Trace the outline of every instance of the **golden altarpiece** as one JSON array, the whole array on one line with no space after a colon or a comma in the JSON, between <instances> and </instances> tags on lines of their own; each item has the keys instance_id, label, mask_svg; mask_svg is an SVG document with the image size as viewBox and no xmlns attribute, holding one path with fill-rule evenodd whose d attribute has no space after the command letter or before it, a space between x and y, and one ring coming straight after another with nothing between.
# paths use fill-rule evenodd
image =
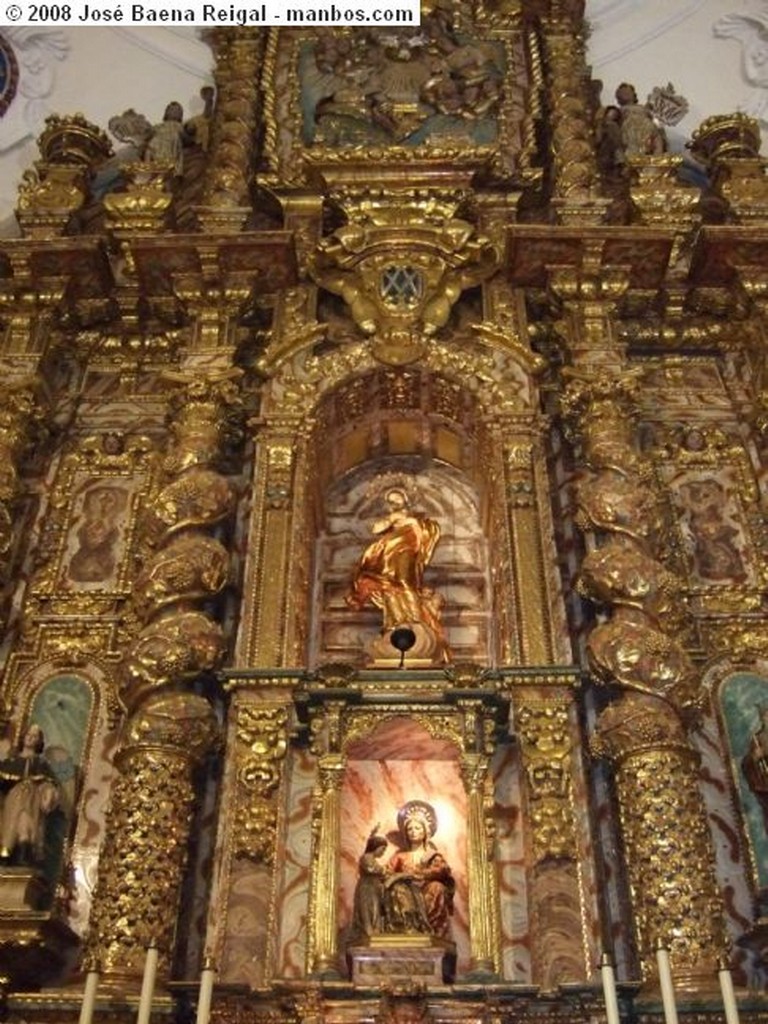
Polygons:
<instances>
[{"instance_id":1,"label":"golden altarpiece","mask_svg":"<svg viewBox=\"0 0 768 1024\"><path fill-rule=\"evenodd\" d=\"M152 1020L192 1021L203 964L216 966L211 1021L308 1024L407 1019L480 1022L604 1020L600 958L614 959L623 1019L662 1020L657 950L667 951L681 1017L722 1021L717 966L730 965L743 1021L764 1019L768 937L768 625L765 619L768 266L768 188L756 125L742 114L708 119L690 143L702 175L685 177L680 157L653 150L606 161L579 0L445 2L424 9L420 29L221 29L210 35L216 102L184 137L180 162L167 145L120 164L104 131L65 111L49 120L17 200L21 237L0 244L1 417L0 552L3 587L0 932L3 1020L54 1023L78 1020L85 972L99 972L93 1020L134 1021L149 948L158 956Z\"/></svg>"}]
</instances>

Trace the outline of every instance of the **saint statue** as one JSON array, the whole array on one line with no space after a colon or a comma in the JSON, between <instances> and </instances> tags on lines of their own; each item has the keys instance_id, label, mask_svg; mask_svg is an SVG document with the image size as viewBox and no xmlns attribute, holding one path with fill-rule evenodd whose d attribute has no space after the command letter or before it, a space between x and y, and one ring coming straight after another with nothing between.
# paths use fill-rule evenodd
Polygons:
<instances>
[{"instance_id":1,"label":"saint statue","mask_svg":"<svg viewBox=\"0 0 768 1024\"><path fill-rule=\"evenodd\" d=\"M442 938L448 937L455 889L455 882L448 862L432 840L438 826L434 807L425 801L411 800L402 807L398 814L398 825L404 846L389 859L388 868L391 874L386 883L385 912L388 929L394 932L421 931Z\"/></svg>"},{"instance_id":2,"label":"saint statue","mask_svg":"<svg viewBox=\"0 0 768 1024\"><path fill-rule=\"evenodd\" d=\"M373 935L380 934L385 930L384 911L384 895L385 881L390 873L382 858L388 846L388 840L374 828L371 833L358 863L359 874L354 896L352 925L350 943L368 943Z\"/></svg>"},{"instance_id":3,"label":"saint statue","mask_svg":"<svg viewBox=\"0 0 768 1024\"><path fill-rule=\"evenodd\" d=\"M424 584L424 571L431 559L440 535L440 527L437 521L411 509L408 495L403 487L392 487L386 491L385 501L389 510L387 515L373 523L372 529L375 539L366 547L356 567L346 601L350 607L361 608L369 604L381 609L383 618L382 628L387 637L396 627L409 626L422 638L427 637L425 651L436 660L446 660L445 640L440 619L440 597Z\"/></svg>"},{"instance_id":4,"label":"saint statue","mask_svg":"<svg viewBox=\"0 0 768 1024\"><path fill-rule=\"evenodd\" d=\"M759 719L758 727L751 736L748 750L742 760L742 770L749 786L760 804L764 817L766 830L768 833L768 705L764 704L758 709Z\"/></svg>"},{"instance_id":5,"label":"saint statue","mask_svg":"<svg viewBox=\"0 0 768 1024\"><path fill-rule=\"evenodd\" d=\"M4 794L0 819L0 862L27 866L41 864L45 856L45 832L46 818L59 805L59 787L55 774L43 754L44 738L41 728L33 723L25 732L18 752L13 756L0 760L0 789Z\"/></svg>"},{"instance_id":6,"label":"saint statue","mask_svg":"<svg viewBox=\"0 0 768 1024\"><path fill-rule=\"evenodd\" d=\"M378 826L372 830L358 864L359 872L354 898L350 945L369 944L375 935L419 934L447 939L452 914L455 884L449 864L432 840L437 824L435 811L429 803L419 800L411 800L398 812L398 824L402 846L386 863L383 857L389 843L385 837L377 833Z\"/></svg>"}]
</instances>

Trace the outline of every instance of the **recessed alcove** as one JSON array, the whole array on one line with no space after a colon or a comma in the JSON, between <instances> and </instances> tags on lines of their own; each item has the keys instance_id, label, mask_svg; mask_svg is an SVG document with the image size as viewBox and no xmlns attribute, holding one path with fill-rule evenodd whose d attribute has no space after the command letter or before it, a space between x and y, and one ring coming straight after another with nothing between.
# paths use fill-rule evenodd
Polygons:
<instances>
[{"instance_id":1,"label":"recessed alcove","mask_svg":"<svg viewBox=\"0 0 768 1024\"><path fill-rule=\"evenodd\" d=\"M441 618L453 658L488 664L492 656L491 595L488 543L483 527L483 483L476 470L480 464L473 398L454 383L421 371L383 370L355 380L329 395L321 405L315 437L316 517L314 609L311 662L344 661L359 665L367 663L366 649L381 631L381 613L375 608L352 609L346 600L354 569L371 536L371 524L384 513L384 494L391 486L406 485L415 509L438 522L441 535L425 574L425 585L436 591L442 602Z\"/></svg>"}]
</instances>

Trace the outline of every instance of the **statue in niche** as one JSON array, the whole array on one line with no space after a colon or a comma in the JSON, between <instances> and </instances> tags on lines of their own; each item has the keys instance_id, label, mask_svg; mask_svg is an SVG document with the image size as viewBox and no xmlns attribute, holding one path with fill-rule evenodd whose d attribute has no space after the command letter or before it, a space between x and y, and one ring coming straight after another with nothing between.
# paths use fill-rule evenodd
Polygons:
<instances>
[{"instance_id":1,"label":"statue in niche","mask_svg":"<svg viewBox=\"0 0 768 1024\"><path fill-rule=\"evenodd\" d=\"M33 723L26 730L17 753L0 761L0 787L4 794L0 819L0 863L28 866L39 865L45 860L45 841L46 819L59 805L59 786L54 772L44 755L44 736L41 727Z\"/></svg>"},{"instance_id":2,"label":"statue in niche","mask_svg":"<svg viewBox=\"0 0 768 1024\"><path fill-rule=\"evenodd\" d=\"M445 938L449 932L455 886L450 866L432 840L437 828L437 818L433 807L425 801L411 800L402 807L398 814L398 825L404 846L392 856L388 864L391 874L385 885L385 917L390 931L397 932L418 931Z\"/></svg>"},{"instance_id":3,"label":"statue in niche","mask_svg":"<svg viewBox=\"0 0 768 1024\"><path fill-rule=\"evenodd\" d=\"M758 726L751 736L748 750L742 761L742 769L747 782L762 808L766 830L768 832L768 704L763 704L758 709L759 721Z\"/></svg>"},{"instance_id":4,"label":"statue in niche","mask_svg":"<svg viewBox=\"0 0 768 1024\"><path fill-rule=\"evenodd\" d=\"M388 846L388 840L382 835L377 833L378 824L372 831L366 843L365 849L358 863L358 881L355 889L352 925L350 940L351 944L368 943L373 935L385 932L384 905L385 882L391 874L383 860L383 856Z\"/></svg>"},{"instance_id":5,"label":"statue in niche","mask_svg":"<svg viewBox=\"0 0 768 1024\"><path fill-rule=\"evenodd\" d=\"M455 884L450 867L432 840L437 828L435 809L425 801L411 800L402 807L397 817L401 847L385 864L383 858L388 845L388 840L374 829L371 833L359 862L359 875L355 893L350 944L368 944L375 935L420 934L446 938L449 932Z\"/></svg>"},{"instance_id":6,"label":"statue in niche","mask_svg":"<svg viewBox=\"0 0 768 1024\"><path fill-rule=\"evenodd\" d=\"M392 486L383 494L389 513L373 523L371 530L375 538L365 549L356 567L346 601L351 608L361 609L369 603L383 612L382 630L384 645L374 653L393 653L388 647L390 632L399 627L408 626L415 632L417 648L413 654L435 660L447 661L447 650L440 617L440 596L424 584L424 571L431 559L441 533L439 522L412 510L410 497L404 486Z\"/></svg>"}]
</instances>

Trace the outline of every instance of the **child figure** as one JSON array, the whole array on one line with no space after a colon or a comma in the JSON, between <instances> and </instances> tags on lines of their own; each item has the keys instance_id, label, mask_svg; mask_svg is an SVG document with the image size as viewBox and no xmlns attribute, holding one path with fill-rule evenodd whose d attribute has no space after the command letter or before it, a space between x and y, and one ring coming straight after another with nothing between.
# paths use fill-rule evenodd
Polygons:
<instances>
[{"instance_id":1,"label":"child figure","mask_svg":"<svg viewBox=\"0 0 768 1024\"><path fill-rule=\"evenodd\" d=\"M351 937L351 943L368 943L372 935L380 933L384 930L383 899L385 881L389 872L382 859L388 844L387 840L374 829L367 840L364 852L359 861L359 878L355 889Z\"/></svg>"}]
</instances>

